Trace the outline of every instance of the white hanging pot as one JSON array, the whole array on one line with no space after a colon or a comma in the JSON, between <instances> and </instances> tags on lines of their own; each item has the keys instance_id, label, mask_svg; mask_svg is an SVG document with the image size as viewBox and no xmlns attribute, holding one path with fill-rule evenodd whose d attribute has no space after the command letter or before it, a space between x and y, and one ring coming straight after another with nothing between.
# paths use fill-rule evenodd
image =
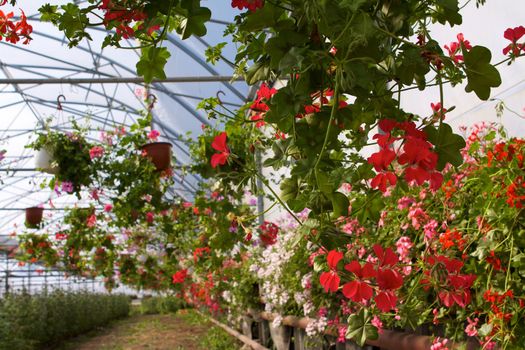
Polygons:
<instances>
[{"instance_id":1,"label":"white hanging pot","mask_svg":"<svg viewBox=\"0 0 525 350\"><path fill-rule=\"evenodd\" d=\"M52 152L45 148L41 148L41 149L36 151L35 158L35 167L40 170L47 173L52 174L57 174L59 170L58 166L54 162L53 156Z\"/></svg>"}]
</instances>

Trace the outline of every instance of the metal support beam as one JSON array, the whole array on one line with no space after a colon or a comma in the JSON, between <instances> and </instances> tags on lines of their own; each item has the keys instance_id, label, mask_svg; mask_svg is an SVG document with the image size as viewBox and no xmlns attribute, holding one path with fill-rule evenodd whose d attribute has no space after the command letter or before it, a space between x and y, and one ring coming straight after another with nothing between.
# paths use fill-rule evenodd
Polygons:
<instances>
[{"instance_id":1,"label":"metal support beam","mask_svg":"<svg viewBox=\"0 0 525 350\"><path fill-rule=\"evenodd\" d=\"M49 84L108 84L127 83L144 84L143 78L137 77L110 77L108 78L48 78L44 79L36 78L22 78L0 79L0 84L15 84L19 85L36 84L46 85ZM223 76L189 76L185 77L169 77L163 80L153 80L153 83L189 83L212 82L244 81L243 77Z\"/></svg>"},{"instance_id":2,"label":"metal support beam","mask_svg":"<svg viewBox=\"0 0 525 350\"><path fill-rule=\"evenodd\" d=\"M17 208L11 207L7 208L0 208L0 211L24 211L28 208L15 207ZM63 208L58 208L54 207L56 208L42 208L46 211L63 211L72 209L75 207ZM102 210L104 209L101 207L96 207L93 209ZM78 209L90 209L90 207L85 207L87 208L75 208Z\"/></svg>"}]
</instances>

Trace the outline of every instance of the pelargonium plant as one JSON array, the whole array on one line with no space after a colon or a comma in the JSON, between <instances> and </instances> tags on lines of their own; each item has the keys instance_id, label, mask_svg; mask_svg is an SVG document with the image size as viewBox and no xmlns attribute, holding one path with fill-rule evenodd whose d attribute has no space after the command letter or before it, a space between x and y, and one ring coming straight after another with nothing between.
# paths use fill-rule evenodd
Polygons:
<instances>
[{"instance_id":1,"label":"pelargonium plant","mask_svg":"<svg viewBox=\"0 0 525 350\"><path fill-rule=\"evenodd\" d=\"M88 187L93 183L96 172L92 164L92 149L93 145L86 140L86 130L82 128L74 121L72 121L73 131L66 132L53 129L47 124L42 132L36 132L36 140L25 146L38 151L42 149L47 150L52 158L52 165L57 166L57 171L53 179L49 181L48 186L53 190L61 190L68 193L75 193L79 199L83 188Z\"/></svg>"}]
</instances>

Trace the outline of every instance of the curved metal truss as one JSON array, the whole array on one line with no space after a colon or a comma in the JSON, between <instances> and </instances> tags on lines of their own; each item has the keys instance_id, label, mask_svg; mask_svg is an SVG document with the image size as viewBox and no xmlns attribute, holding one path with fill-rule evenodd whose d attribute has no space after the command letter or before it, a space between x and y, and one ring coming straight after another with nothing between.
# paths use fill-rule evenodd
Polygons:
<instances>
[{"instance_id":1,"label":"curved metal truss","mask_svg":"<svg viewBox=\"0 0 525 350\"><path fill-rule=\"evenodd\" d=\"M176 35L170 35L166 44L173 55L165 69L169 80L151 83L147 88L135 74L135 65L139 55L132 41L126 42L130 49L100 49L104 31L92 30L93 43L85 41L73 49L67 48L67 40L57 29L46 23L40 22L37 8L45 2L40 0L23 7L34 28L33 41L27 46L13 45L0 41L0 149L7 149L6 157L0 166L0 249L6 253L0 263L0 292L9 285L9 278L21 278L30 284L31 278L49 281L60 281L61 272L43 271L38 265L21 267L8 258L8 253L17 243L12 234L23 222L24 208L46 204L48 220L51 224L61 219L64 208L78 202L74 196L56 197L52 190L39 188L40 183L49 175L35 171L32 151L25 148L35 131L42 128L46 120L52 117L51 127L60 130L71 130L73 121L90 128L90 138L98 138L99 132L132 124L149 105L144 100L149 93L156 95L158 103L152 111L154 127L160 131L163 139L172 143L176 165L187 165L190 161L188 146L182 138L188 134L199 135L202 125L211 123L202 112L195 109L203 98L214 96L220 91L225 95L220 99L227 108L241 107L249 93L248 85L240 81L230 82L234 67L226 60L214 66L207 64L204 55L205 49L223 41L222 33L234 15L212 3L213 13L224 17L212 20L208 28L208 36L181 41ZM201 179L197 176L176 172L177 183L170 191L170 195L190 200ZM224 56L233 57L235 51L226 49ZM60 94L64 96L58 109L57 98Z\"/></svg>"}]
</instances>

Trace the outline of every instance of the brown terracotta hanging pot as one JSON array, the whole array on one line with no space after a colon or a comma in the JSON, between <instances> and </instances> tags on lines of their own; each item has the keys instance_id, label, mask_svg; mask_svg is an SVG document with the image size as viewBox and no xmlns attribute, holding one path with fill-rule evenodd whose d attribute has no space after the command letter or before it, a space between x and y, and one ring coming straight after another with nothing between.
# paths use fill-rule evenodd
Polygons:
<instances>
[{"instance_id":1,"label":"brown terracotta hanging pot","mask_svg":"<svg viewBox=\"0 0 525 350\"><path fill-rule=\"evenodd\" d=\"M43 211L44 209L40 207L32 207L30 208L26 208L26 225L31 227L35 227L39 225L41 223L43 216Z\"/></svg>"},{"instance_id":2,"label":"brown terracotta hanging pot","mask_svg":"<svg viewBox=\"0 0 525 350\"><path fill-rule=\"evenodd\" d=\"M167 169L171 166L171 149L172 145L167 142L156 142L150 143L142 146L142 150L144 150L149 158L153 163L158 171L163 171Z\"/></svg>"}]
</instances>

